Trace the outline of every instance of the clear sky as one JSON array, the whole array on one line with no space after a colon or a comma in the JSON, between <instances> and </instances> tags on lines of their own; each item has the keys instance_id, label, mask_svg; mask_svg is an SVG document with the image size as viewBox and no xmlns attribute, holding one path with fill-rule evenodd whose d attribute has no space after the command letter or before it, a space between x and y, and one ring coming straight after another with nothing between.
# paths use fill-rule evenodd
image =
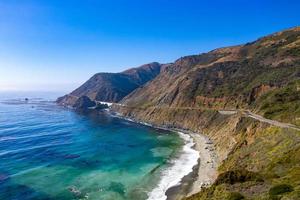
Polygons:
<instances>
[{"instance_id":1,"label":"clear sky","mask_svg":"<svg viewBox=\"0 0 300 200\"><path fill-rule=\"evenodd\" d=\"M205 1L197 0L0 0L0 90L60 90L69 91L78 86L96 72L118 72L130 67L135 67L145 63L156 61L164 63L171 62L184 55L197 54L219 47L244 43L273 32L300 25L300 0L294 0L209 0Z\"/></svg>"}]
</instances>

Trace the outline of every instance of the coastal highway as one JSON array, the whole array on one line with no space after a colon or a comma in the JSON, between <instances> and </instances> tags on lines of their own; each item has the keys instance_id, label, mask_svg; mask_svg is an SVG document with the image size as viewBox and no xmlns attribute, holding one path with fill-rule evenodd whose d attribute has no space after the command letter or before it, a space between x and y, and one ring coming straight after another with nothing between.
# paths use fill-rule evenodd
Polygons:
<instances>
[{"instance_id":1,"label":"coastal highway","mask_svg":"<svg viewBox=\"0 0 300 200\"><path fill-rule=\"evenodd\" d=\"M227 115L231 115L235 114L239 112L246 116L257 120L266 123L271 124L271 125L283 128L290 128L295 130L300 131L300 128L292 124L280 122L278 121L265 118L262 116L254 113L248 110L220 110L218 111L220 114Z\"/></svg>"},{"instance_id":2,"label":"coastal highway","mask_svg":"<svg viewBox=\"0 0 300 200\"><path fill-rule=\"evenodd\" d=\"M233 115L238 113L242 113L244 116L252 118L262 122L267 123L271 125L283 128L290 128L295 130L300 131L300 127L298 127L295 125L278 121L265 118L262 116L254 113L248 110L218 110L219 113L223 115ZM158 108L162 109L163 108L168 109L173 108L187 110L203 110L203 108L187 107L166 107L156 106L152 106L152 108ZM121 106L124 107L131 107L121 104L112 104L115 105Z\"/></svg>"},{"instance_id":3,"label":"coastal highway","mask_svg":"<svg viewBox=\"0 0 300 200\"><path fill-rule=\"evenodd\" d=\"M300 128L292 124L281 122L278 121L265 118L262 116L254 113L249 110L218 110L219 113L223 115L232 115L238 113L238 112L243 114L243 115L257 120L263 122L279 127L284 128L290 128L295 130L300 131ZM175 107L173 108L179 109L195 110L199 109L199 110L204 108L186 107ZM109 106L114 105L126 107L128 106L122 104L116 103L109 103ZM165 107L157 106L153 106L153 108L171 108L173 107ZM69 94L69 96L71 96L77 98L79 97L72 95ZM104 102L96 101L98 103L106 103L108 102Z\"/></svg>"},{"instance_id":4,"label":"coastal highway","mask_svg":"<svg viewBox=\"0 0 300 200\"><path fill-rule=\"evenodd\" d=\"M290 128L295 130L300 131L300 128L292 124L280 122L275 120L271 120L263 117L263 116L253 113L247 110L245 111L241 111L243 114L249 117L260 121L263 122L279 127L284 128Z\"/></svg>"}]
</instances>

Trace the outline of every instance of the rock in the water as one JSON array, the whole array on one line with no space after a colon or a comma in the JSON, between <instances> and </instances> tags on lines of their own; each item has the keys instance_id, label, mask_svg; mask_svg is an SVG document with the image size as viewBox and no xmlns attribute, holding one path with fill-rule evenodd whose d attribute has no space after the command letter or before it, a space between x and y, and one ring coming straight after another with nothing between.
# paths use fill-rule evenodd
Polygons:
<instances>
[{"instance_id":1,"label":"rock in the water","mask_svg":"<svg viewBox=\"0 0 300 200\"><path fill-rule=\"evenodd\" d=\"M96 103L89 98L90 97L84 96L80 96L82 97L78 98L73 106L76 110L87 110L88 108L96 106Z\"/></svg>"},{"instance_id":2,"label":"rock in the water","mask_svg":"<svg viewBox=\"0 0 300 200\"><path fill-rule=\"evenodd\" d=\"M98 103L96 106L96 110L100 110L109 108L110 107L106 104Z\"/></svg>"}]
</instances>

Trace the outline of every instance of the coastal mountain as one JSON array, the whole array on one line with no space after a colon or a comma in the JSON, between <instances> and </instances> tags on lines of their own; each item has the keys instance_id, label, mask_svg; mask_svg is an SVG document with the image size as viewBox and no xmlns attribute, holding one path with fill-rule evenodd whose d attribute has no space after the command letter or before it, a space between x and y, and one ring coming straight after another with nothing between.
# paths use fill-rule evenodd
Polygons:
<instances>
[{"instance_id":1,"label":"coastal mountain","mask_svg":"<svg viewBox=\"0 0 300 200\"><path fill-rule=\"evenodd\" d=\"M87 81L82 85L69 94L64 96L57 99L57 103L61 105L67 105L71 106L74 105L77 99L82 96L87 96L92 100L108 102L117 102L127 95L135 89L143 85L154 78L160 73L162 65L156 62L143 65L137 68L132 68L127 70L120 73L98 73L93 76Z\"/></svg>"},{"instance_id":2,"label":"coastal mountain","mask_svg":"<svg viewBox=\"0 0 300 200\"><path fill-rule=\"evenodd\" d=\"M200 107L204 106L214 108L225 109L234 109L240 107L247 107L251 105L262 95L270 90L284 86L289 82L298 79L300 76L299 66L300 62L300 51L299 47L300 43L300 28L295 28L286 31L280 32L261 38L256 41L247 44L217 49L210 52L192 56L187 56L179 59L163 69L161 73L149 84L142 88L136 90L122 100L122 103L129 106L148 107L154 106L167 107Z\"/></svg>"},{"instance_id":3,"label":"coastal mountain","mask_svg":"<svg viewBox=\"0 0 300 200\"><path fill-rule=\"evenodd\" d=\"M126 117L164 127L181 129L190 132L201 133L209 137L215 146L210 151L215 152L217 159L217 176L210 176L211 180L200 186L194 185L199 192L187 193L187 200L222 199L300 199L300 184L299 180L300 170L300 54L300 26L269 35L247 44L217 49L204 54L183 57L163 68L160 74L150 82L141 88L135 90L124 98L118 105L114 105L113 109ZM214 164L200 162L200 165L209 165L213 168Z\"/></svg>"}]
</instances>

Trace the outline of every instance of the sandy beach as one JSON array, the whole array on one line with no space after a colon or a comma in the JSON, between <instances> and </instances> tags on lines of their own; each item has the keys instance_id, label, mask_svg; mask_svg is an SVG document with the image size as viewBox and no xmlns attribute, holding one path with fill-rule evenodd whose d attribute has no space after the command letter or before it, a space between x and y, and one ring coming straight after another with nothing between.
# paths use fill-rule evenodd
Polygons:
<instances>
[{"instance_id":1,"label":"sandy beach","mask_svg":"<svg viewBox=\"0 0 300 200\"><path fill-rule=\"evenodd\" d=\"M188 196L192 195L201 191L201 188L207 187L213 183L217 176L217 172L218 162L217 156L215 153L213 144L208 137L202 134L179 129L169 129L172 131L177 132L181 132L187 134L193 138L194 144L193 148L199 153L199 157L197 165L193 167L193 171L186 176L182 178L180 185L169 188L167 192L168 200L178 200Z\"/></svg>"},{"instance_id":2,"label":"sandy beach","mask_svg":"<svg viewBox=\"0 0 300 200\"><path fill-rule=\"evenodd\" d=\"M197 177L195 181L193 183L188 194L188 196L189 196L196 193L200 191L202 187L204 187L208 186L213 183L217 176L217 167L218 163L217 161L217 157L214 151L214 147L212 142L210 141L208 137L201 134L193 133L189 133L189 134L194 140L195 144L194 148L199 152L200 157L199 162L199 166L197 169Z\"/></svg>"}]
</instances>

